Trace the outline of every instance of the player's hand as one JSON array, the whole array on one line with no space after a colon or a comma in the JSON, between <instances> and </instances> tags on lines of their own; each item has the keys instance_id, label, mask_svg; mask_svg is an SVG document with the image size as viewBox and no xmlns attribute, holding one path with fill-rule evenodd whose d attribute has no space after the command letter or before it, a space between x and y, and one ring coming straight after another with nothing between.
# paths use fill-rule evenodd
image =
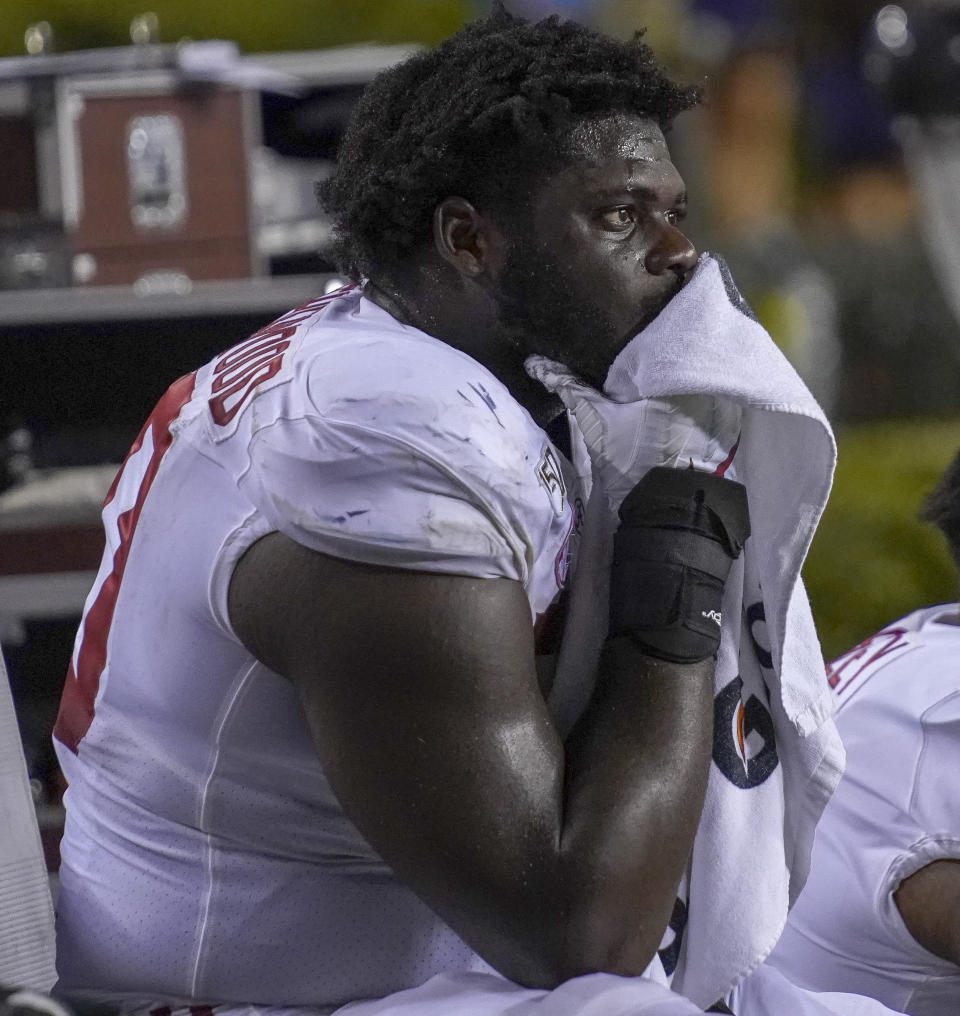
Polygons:
<instances>
[{"instance_id":1,"label":"player's hand","mask_svg":"<svg viewBox=\"0 0 960 1016\"><path fill-rule=\"evenodd\" d=\"M530 356L525 363L527 372L560 398L575 420L582 434L593 464L614 511L648 470L656 466L697 469L733 478L732 464L739 440L741 420L739 407L732 403L705 395L682 395L667 400L647 399L629 403L617 403L582 381L562 364L539 356Z\"/></svg>"}]
</instances>

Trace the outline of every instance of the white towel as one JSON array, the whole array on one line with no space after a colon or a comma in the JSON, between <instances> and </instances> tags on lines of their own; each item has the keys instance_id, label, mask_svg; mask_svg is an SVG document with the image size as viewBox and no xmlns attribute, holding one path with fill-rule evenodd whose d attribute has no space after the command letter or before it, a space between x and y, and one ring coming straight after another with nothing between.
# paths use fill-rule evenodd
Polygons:
<instances>
[{"instance_id":1,"label":"white towel","mask_svg":"<svg viewBox=\"0 0 960 1016\"><path fill-rule=\"evenodd\" d=\"M56 979L54 963L54 918L49 885L18 727L4 663L0 655L0 985L48 991Z\"/></svg>"},{"instance_id":2,"label":"white towel","mask_svg":"<svg viewBox=\"0 0 960 1016\"><path fill-rule=\"evenodd\" d=\"M706 798L689 868L660 954L648 972L703 1007L722 997L765 958L781 933L788 909L806 878L814 827L843 770L843 749L831 718L833 703L826 684L822 656L799 571L829 493L836 453L832 432L818 404L743 301L722 261L705 254L687 284L648 327L631 341L611 366L604 393L622 404L694 394L729 400L741 408L743 430L734 463L737 479L746 485L753 533L725 588L721 645L715 675L715 740ZM601 495L594 483L588 503L551 703L561 728L568 728L587 702L605 631L608 599L609 533ZM574 456L582 462L585 451L582 441Z\"/></svg>"}]
</instances>

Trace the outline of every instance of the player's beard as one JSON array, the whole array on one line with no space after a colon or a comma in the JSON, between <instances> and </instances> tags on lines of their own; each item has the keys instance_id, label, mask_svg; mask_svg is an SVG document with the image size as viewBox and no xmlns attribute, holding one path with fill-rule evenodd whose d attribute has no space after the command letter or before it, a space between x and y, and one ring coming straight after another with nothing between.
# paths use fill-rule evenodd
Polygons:
<instances>
[{"instance_id":1,"label":"player's beard","mask_svg":"<svg viewBox=\"0 0 960 1016\"><path fill-rule=\"evenodd\" d=\"M578 294L576 281L552 255L529 238L513 241L499 277L495 293L499 306L498 325L504 337L524 355L537 353L563 363L594 387L601 388L611 363L624 344L612 316L600 303Z\"/></svg>"},{"instance_id":2,"label":"player's beard","mask_svg":"<svg viewBox=\"0 0 960 1016\"><path fill-rule=\"evenodd\" d=\"M534 352L561 362L598 390L602 390L610 365L628 341L658 314L670 296L653 299L649 306L639 308L636 318L626 330L600 301L584 291L587 287L546 249L525 235L512 240L495 292L499 306L498 325L503 336L525 356Z\"/></svg>"}]
</instances>

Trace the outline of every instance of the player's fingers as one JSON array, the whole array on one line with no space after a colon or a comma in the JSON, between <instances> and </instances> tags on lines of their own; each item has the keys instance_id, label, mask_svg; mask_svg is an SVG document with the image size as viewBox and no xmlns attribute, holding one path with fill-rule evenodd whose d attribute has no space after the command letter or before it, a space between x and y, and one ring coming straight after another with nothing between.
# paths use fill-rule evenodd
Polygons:
<instances>
[{"instance_id":1,"label":"player's fingers","mask_svg":"<svg viewBox=\"0 0 960 1016\"><path fill-rule=\"evenodd\" d=\"M525 359L525 368L529 376L539 381L550 391L556 393L562 398L564 390L571 389L581 392L587 387L571 370L562 363L537 355L531 355Z\"/></svg>"}]
</instances>

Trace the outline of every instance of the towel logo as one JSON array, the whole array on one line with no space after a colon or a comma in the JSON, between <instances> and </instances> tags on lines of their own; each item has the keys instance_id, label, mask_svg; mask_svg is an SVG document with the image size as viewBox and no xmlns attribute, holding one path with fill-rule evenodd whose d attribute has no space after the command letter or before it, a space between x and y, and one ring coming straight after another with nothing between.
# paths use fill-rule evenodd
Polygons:
<instances>
[{"instance_id":1,"label":"towel logo","mask_svg":"<svg viewBox=\"0 0 960 1016\"><path fill-rule=\"evenodd\" d=\"M717 694L714 703L714 732L713 761L728 780L739 789L752 789L764 783L777 767L778 761L773 720L768 710L756 696L750 695L745 704L742 700L743 680L738 675Z\"/></svg>"},{"instance_id":2,"label":"towel logo","mask_svg":"<svg viewBox=\"0 0 960 1016\"><path fill-rule=\"evenodd\" d=\"M566 488L561 469L552 448L548 444L545 448L536 472L538 479L548 494L552 507L557 515L563 514L566 503Z\"/></svg>"},{"instance_id":3,"label":"towel logo","mask_svg":"<svg viewBox=\"0 0 960 1016\"><path fill-rule=\"evenodd\" d=\"M749 605L746 610L746 621L751 642L758 661L761 667L767 670L773 670L773 664L772 653L768 647L769 638L766 626L765 608L762 600Z\"/></svg>"}]
</instances>

